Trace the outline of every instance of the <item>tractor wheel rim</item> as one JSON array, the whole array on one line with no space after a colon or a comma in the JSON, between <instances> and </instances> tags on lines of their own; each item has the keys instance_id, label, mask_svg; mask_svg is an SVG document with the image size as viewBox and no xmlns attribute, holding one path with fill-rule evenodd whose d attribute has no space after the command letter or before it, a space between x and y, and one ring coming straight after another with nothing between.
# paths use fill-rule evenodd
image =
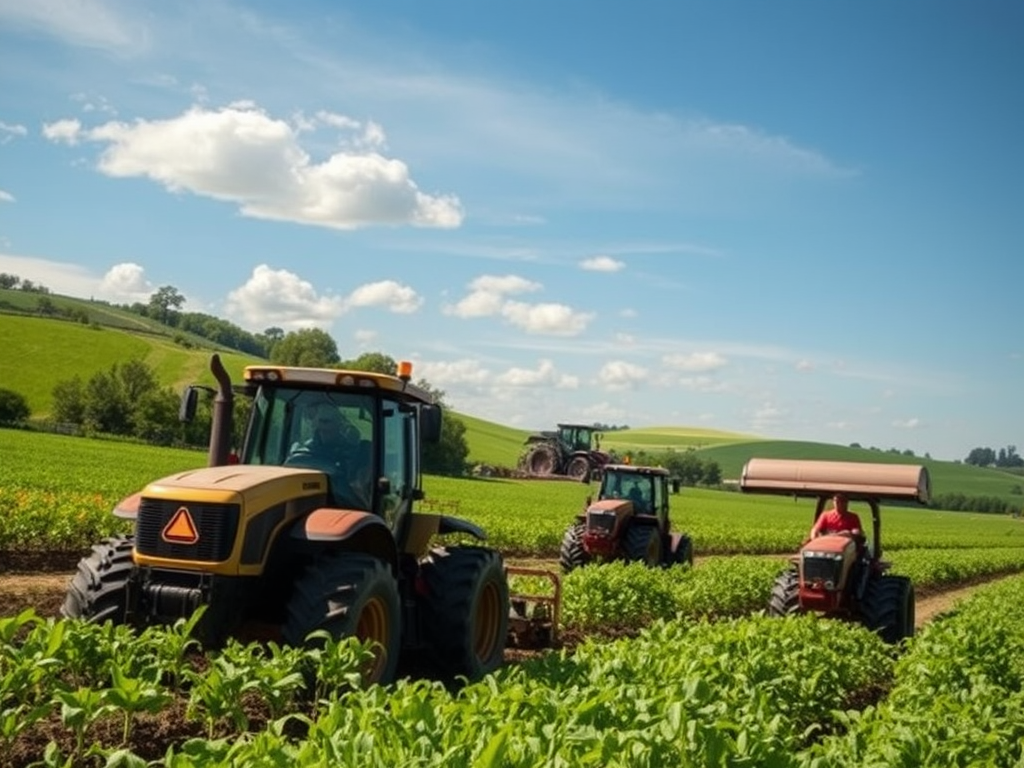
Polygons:
<instances>
[{"instance_id":1,"label":"tractor wheel rim","mask_svg":"<svg viewBox=\"0 0 1024 768\"><path fill-rule=\"evenodd\" d=\"M490 659L494 654L499 641L498 632L500 625L500 601L497 586L493 583L487 583L481 594L474 622L473 650L479 662L484 662Z\"/></svg>"},{"instance_id":2,"label":"tractor wheel rim","mask_svg":"<svg viewBox=\"0 0 1024 768\"><path fill-rule=\"evenodd\" d=\"M371 682L375 682L381 679L388 660L388 645L391 629L386 604L378 597L373 597L364 606L359 616L356 629L356 637L363 642L371 641L374 645L372 659L368 662L365 672L366 679Z\"/></svg>"}]
</instances>

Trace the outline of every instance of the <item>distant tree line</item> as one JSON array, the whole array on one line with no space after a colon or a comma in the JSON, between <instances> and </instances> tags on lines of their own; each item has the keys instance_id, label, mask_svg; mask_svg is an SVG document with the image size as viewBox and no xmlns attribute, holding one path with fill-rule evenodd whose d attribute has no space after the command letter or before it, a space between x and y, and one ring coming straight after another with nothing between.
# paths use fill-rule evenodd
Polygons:
<instances>
[{"instance_id":1,"label":"distant tree line","mask_svg":"<svg viewBox=\"0 0 1024 768\"><path fill-rule=\"evenodd\" d=\"M19 276L7 273L0 273L0 289L21 290L27 292L46 294L50 294L50 289L42 285L36 284L29 280L20 278Z\"/></svg>"},{"instance_id":2,"label":"distant tree line","mask_svg":"<svg viewBox=\"0 0 1024 768\"><path fill-rule=\"evenodd\" d=\"M963 462L967 464L980 467L1013 468L1019 468L1024 467L1024 458L1018 454L1016 446L1010 445L997 451L990 448L984 448L980 447L972 449Z\"/></svg>"},{"instance_id":3,"label":"distant tree line","mask_svg":"<svg viewBox=\"0 0 1024 768\"><path fill-rule=\"evenodd\" d=\"M693 487L699 486L717 488L722 484L722 473L720 465L713 460L701 459L693 448L682 451L670 450L662 452L650 452L642 450L621 452L612 452L610 460L614 463L629 463L640 466L659 466L668 470L672 478L679 481L682 485Z\"/></svg>"}]
</instances>

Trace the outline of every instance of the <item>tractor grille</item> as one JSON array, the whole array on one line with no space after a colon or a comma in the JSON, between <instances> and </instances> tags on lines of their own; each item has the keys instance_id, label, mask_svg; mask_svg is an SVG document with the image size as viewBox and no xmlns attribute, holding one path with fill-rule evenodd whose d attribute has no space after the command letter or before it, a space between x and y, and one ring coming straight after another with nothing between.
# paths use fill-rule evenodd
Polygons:
<instances>
[{"instance_id":1,"label":"tractor grille","mask_svg":"<svg viewBox=\"0 0 1024 768\"><path fill-rule=\"evenodd\" d=\"M141 554L172 559L217 562L228 560L233 547L240 515L240 507L236 504L214 504L186 503L168 500L158 500L143 498L139 508L136 526L136 550ZM167 542L162 536L162 532L181 507L186 507L194 523L198 538L194 544Z\"/></svg>"},{"instance_id":2,"label":"tractor grille","mask_svg":"<svg viewBox=\"0 0 1024 768\"><path fill-rule=\"evenodd\" d=\"M802 560L802 578L805 583L821 581L826 590L834 590L841 581L843 560L841 556L829 554L811 554L805 553Z\"/></svg>"},{"instance_id":3,"label":"tractor grille","mask_svg":"<svg viewBox=\"0 0 1024 768\"><path fill-rule=\"evenodd\" d=\"M615 527L616 517L613 513L602 511L590 511L587 515L587 529L591 532L598 532L607 534L611 534Z\"/></svg>"}]
</instances>

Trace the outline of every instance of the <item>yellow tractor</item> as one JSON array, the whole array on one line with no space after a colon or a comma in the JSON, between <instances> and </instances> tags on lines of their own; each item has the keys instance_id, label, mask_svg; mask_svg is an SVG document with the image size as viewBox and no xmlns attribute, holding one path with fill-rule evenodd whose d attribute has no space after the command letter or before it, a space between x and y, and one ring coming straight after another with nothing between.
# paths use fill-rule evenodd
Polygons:
<instances>
[{"instance_id":1,"label":"yellow tractor","mask_svg":"<svg viewBox=\"0 0 1024 768\"><path fill-rule=\"evenodd\" d=\"M411 365L402 362L396 375L344 370L258 365L245 368L243 384L234 386L216 354L210 367L219 385L214 393L208 466L160 478L119 503L113 513L134 526L132 532L102 540L80 561L60 611L65 617L143 626L171 623L205 607L196 631L206 646L220 645L229 637L273 637L293 646L310 643L309 634L324 629L334 638L355 636L374 645L375 655L366 679L386 683L396 676L401 655L420 670L425 660L438 676L478 678L503 662L509 615L508 585L502 557L495 549L474 545L439 546L438 535L453 533L484 540L484 531L466 520L413 510L421 498L420 444L440 439L441 411L429 393L411 383ZM230 450L234 395L252 399L239 452ZM182 398L182 419L193 418L202 386L191 386Z\"/></svg>"}]
</instances>

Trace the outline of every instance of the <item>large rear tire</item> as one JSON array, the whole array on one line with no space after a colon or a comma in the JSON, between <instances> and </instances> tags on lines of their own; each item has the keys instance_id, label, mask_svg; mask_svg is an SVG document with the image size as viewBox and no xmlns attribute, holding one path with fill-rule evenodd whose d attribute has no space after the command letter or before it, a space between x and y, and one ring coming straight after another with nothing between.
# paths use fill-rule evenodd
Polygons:
<instances>
[{"instance_id":1,"label":"large rear tire","mask_svg":"<svg viewBox=\"0 0 1024 768\"><path fill-rule=\"evenodd\" d=\"M584 523L577 523L568 527L563 537L560 549L560 565L565 573L588 564L591 559L584 546L583 539L586 528Z\"/></svg>"},{"instance_id":2,"label":"large rear tire","mask_svg":"<svg viewBox=\"0 0 1024 768\"><path fill-rule=\"evenodd\" d=\"M631 524L626 531L623 546L625 554L627 560L643 562L650 567L659 567L662 563L663 543L659 530L654 525L643 525Z\"/></svg>"},{"instance_id":3,"label":"large rear tire","mask_svg":"<svg viewBox=\"0 0 1024 768\"><path fill-rule=\"evenodd\" d=\"M502 559L497 551L485 548L468 547L436 548L423 560L422 573L427 589L423 601L423 625L432 656L439 673L449 679L462 676L475 681L503 664L509 617L509 589Z\"/></svg>"},{"instance_id":4,"label":"large rear tire","mask_svg":"<svg viewBox=\"0 0 1024 768\"><path fill-rule=\"evenodd\" d=\"M530 451L526 460L526 470L532 475L552 475L557 474L560 468L560 456L558 451L553 445L546 443L537 443Z\"/></svg>"},{"instance_id":5,"label":"large rear tire","mask_svg":"<svg viewBox=\"0 0 1024 768\"><path fill-rule=\"evenodd\" d=\"M100 623L109 620L116 624L124 624L127 620L128 583L134 570L132 555L134 536L118 536L104 539L92 547L92 553L79 561L76 573L70 581L60 613L63 618L82 619Z\"/></svg>"},{"instance_id":6,"label":"large rear tire","mask_svg":"<svg viewBox=\"0 0 1024 768\"><path fill-rule=\"evenodd\" d=\"M342 553L324 558L311 565L297 582L287 608L287 617L282 630L283 639L291 646L310 645L309 634L317 630L326 630L334 640L353 636L365 642L374 642L374 657L364 673L364 682L386 684L394 680L399 659L401 638L399 594L396 581L389 567L379 559L364 553Z\"/></svg>"},{"instance_id":7,"label":"large rear tire","mask_svg":"<svg viewBox=\"0 0 1024 768\"><path fill-rule=\"evenodd\" d=\"M769 616L784 617L798 613L800 609L799 596L799 575L796 569L788 569L778 576L772 589L767 612Z\"/></svg>"},{"instance_id":8,"label":"large rear tire","mask_svg":"<svg viewBox=\"0 0 1024 768\"><path fill-rule=\"evenodd\" d=\"M884 575L869 580L862 605L864 624L870 629L877 631L885 642L897 644L903 639L913 637L915 629L915 597L912 581L906 576Z\"/></svg>"}]
</instances>

